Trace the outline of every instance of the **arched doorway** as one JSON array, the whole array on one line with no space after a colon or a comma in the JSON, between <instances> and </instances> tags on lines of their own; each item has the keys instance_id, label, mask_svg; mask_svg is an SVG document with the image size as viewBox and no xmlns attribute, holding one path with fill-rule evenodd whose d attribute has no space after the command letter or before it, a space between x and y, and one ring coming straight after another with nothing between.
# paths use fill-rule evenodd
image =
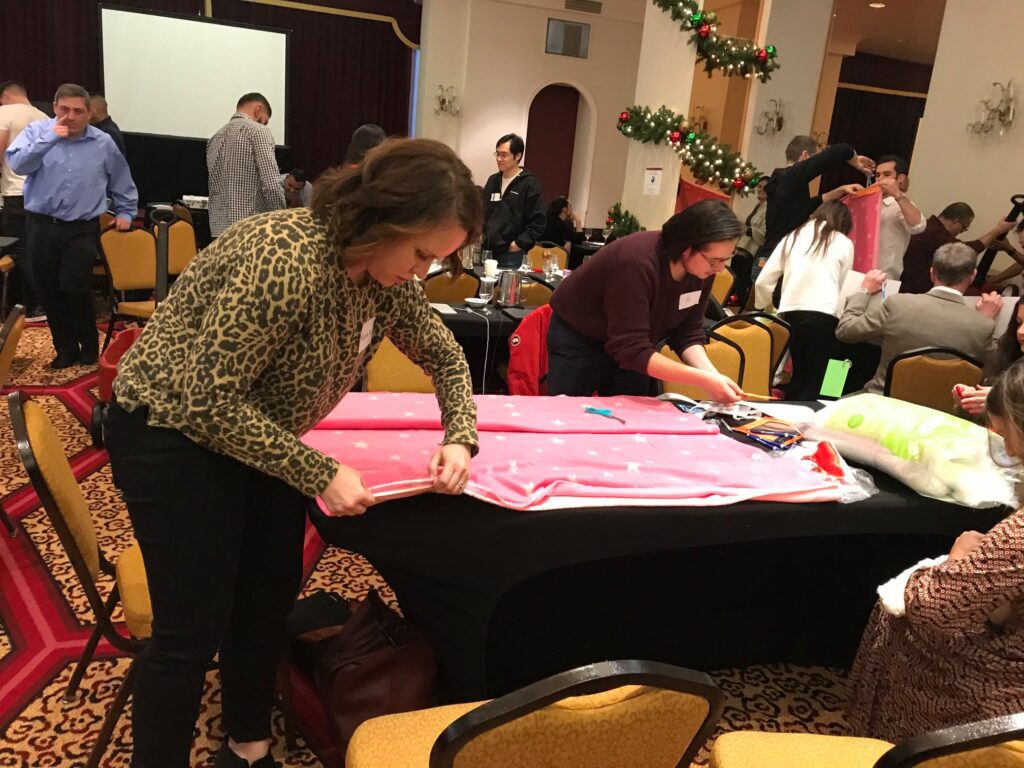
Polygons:
<instances>
[{"instance_id":1,"label":"arched doorway","mask_svg":"<svg viewBox=\"0 0 1024 768\"><path fill-rule=\"evenodd\" d=\"M550 200L560 195L570 196L573 184L574 159L577 147L577 127L581 110L580 92L572 86L563 84L552 84L541 89L532 100L528 114L526 165L541 183L545 200ZM585 204L580 200L572 200L578 208ZM583 100L583 111L589 109Z\"/></svg>"}]
</instances>

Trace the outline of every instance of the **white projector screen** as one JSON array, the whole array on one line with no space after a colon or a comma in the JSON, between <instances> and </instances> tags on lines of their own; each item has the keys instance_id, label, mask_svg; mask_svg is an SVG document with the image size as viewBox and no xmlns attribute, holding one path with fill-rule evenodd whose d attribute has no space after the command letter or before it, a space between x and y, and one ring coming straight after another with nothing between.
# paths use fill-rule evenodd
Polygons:
<instances>
[{"instance_id":1,"label":"white projector screen","mask_svg":"<svg viewBox=\"0 0 1024 768\"><path fill-rule=\"evenodd\" d=\"M240 96L249 92L261 92L270 102L273 114L269 124L277 144L286 145L286 74L288 33L284 32L103 7L101 21L104 91L112 116L123 132L203 139L209 139L230 117Z\"/></svg>"}]
</instances>

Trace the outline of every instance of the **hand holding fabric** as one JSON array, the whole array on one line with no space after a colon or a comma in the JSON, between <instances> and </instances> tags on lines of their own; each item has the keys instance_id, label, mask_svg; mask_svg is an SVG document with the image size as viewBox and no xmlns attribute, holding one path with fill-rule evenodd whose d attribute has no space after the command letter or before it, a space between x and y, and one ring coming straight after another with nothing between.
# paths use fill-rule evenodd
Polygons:
<instances>
[{"instance_id":1,"label":"hand holding fabric","mask_svg":"<svg viewBox=\"0 0 1024 768\"><path fill-rule=\"evenodd\" d=\"M432 456L429 465L429 473L433 480L434 490L440 493L453 494L461 494L464 490L469 478L469 470L471 455L469 448L461 444L448 444L440 447Z\"/></svg>"},{"instance_id":2,"label":"hand holding fabric","mask_svg":"<svg viewBox=\"0 0 1024 768\"><path fill-rule=\"evenodd\" d=\"M344 465L340 465L330 485L319 495L327 512L331 516L347 516L363 514L367 508L375 503L375 498L365 486L360 473L351 467Z\"/></svg>"}]
</instances>

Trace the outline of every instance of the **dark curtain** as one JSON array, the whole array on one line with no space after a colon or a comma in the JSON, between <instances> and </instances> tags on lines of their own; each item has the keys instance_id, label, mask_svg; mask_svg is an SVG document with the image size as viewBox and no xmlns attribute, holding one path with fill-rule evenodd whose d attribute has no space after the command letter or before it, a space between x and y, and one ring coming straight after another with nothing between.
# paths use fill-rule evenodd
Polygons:
<instances>
[{"instance_id":1,"label":"dark curtain","mask_svg":"<svg viewBox=\"0 0 1024 768\"><path fill-rule=\"evenodd\" d=\"M294 163L313 175L341 163L353 131L361 124L369 122L380 124L388 134L405 134L408 130L413 51L400 41L389 24L328 14L252 4L241 0L214 0L214 18L256 25L291 29L288 89L288 135Z\"/></svg>"},{"instance_id":2,"label":"dark curtain","mask_svg":"<svg viewBox=\"0 0 1024 768\"><path fill-rule=\"evenodd\" d=\"M829 143L849 143L861 154L874 158L886 154L897 154L911 161L919 122L924 113L925 99L850 89L838 87L829 134ZM822 175L821 191L827 191L845 183L864 183L864 176L851 168L845 167Z\"/></svg>"},{"instance_id":3,"label":"dark curtain","mask_svg":"<svg viewBox=\"0 0 1024 768\"><path fill-rule=\"evenodd\" d=\"M298 165L314 175L341 161L353 130L363 122L376 122L391 134L405 134L409 120L413 51L400 41L390 23L254 4L236 0L213 0L214 18L293 31L290 38L288 90L288 139L291 146L277 153L283 171ZM73 81L90 90L101 90L101 51L98 2L91 0L0 0L4 39L0 49L0 80L15 79L24 82L33 101L48 104L57 85ZM125 134L128 158L143 203L170 200L185 194L206 194L205 142ZM314 4L395 16L405 37L418 43L421 6L407 0L310 0ZM201 16L204 0L117 0L111 5ZM235 105L225 104L225 121ZM117 121L117 104L111 104L111 115Z\"/></svg>"}]
</instances>

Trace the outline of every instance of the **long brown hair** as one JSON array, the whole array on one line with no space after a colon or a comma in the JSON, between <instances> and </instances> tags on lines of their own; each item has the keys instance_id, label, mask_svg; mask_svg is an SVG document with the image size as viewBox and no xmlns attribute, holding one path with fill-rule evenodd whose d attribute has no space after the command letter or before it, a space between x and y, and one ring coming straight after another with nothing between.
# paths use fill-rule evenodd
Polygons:
<instances>
[{"instance_id":1,"label":"long brown hair","mask_svg":"<svg viewBox=\"0 0 1024 768\"><path fill-rule=\"evenodd\" d=\"M440 142L424 139L393 139L385 142L367 152L363 162L354 167L332 169L321 175L314 186L312 208L314 216L326 225L329 237L337 248L341 265L346 267L366 262L379 244L397 240L450 223L456 223L468 232L464 245L476 240L482 228L483 214L482 201L469 170L452 149ZM457 273L462 264L457 254L461 247L447 258L452 274Z\"/></svg>"},{"instance_id":2,"label":"long brown hair","mask_svg":"<svg viewBox=\"0 0 1024 768\"><path fill-rule=\"evenodd\" d=\"M989 416L995 416L1006 420L1010 428L1024 435L1024 360L1017 360L1006 369L994 382L986 398L986 410Z\"/></svg>"}]
</instances>

